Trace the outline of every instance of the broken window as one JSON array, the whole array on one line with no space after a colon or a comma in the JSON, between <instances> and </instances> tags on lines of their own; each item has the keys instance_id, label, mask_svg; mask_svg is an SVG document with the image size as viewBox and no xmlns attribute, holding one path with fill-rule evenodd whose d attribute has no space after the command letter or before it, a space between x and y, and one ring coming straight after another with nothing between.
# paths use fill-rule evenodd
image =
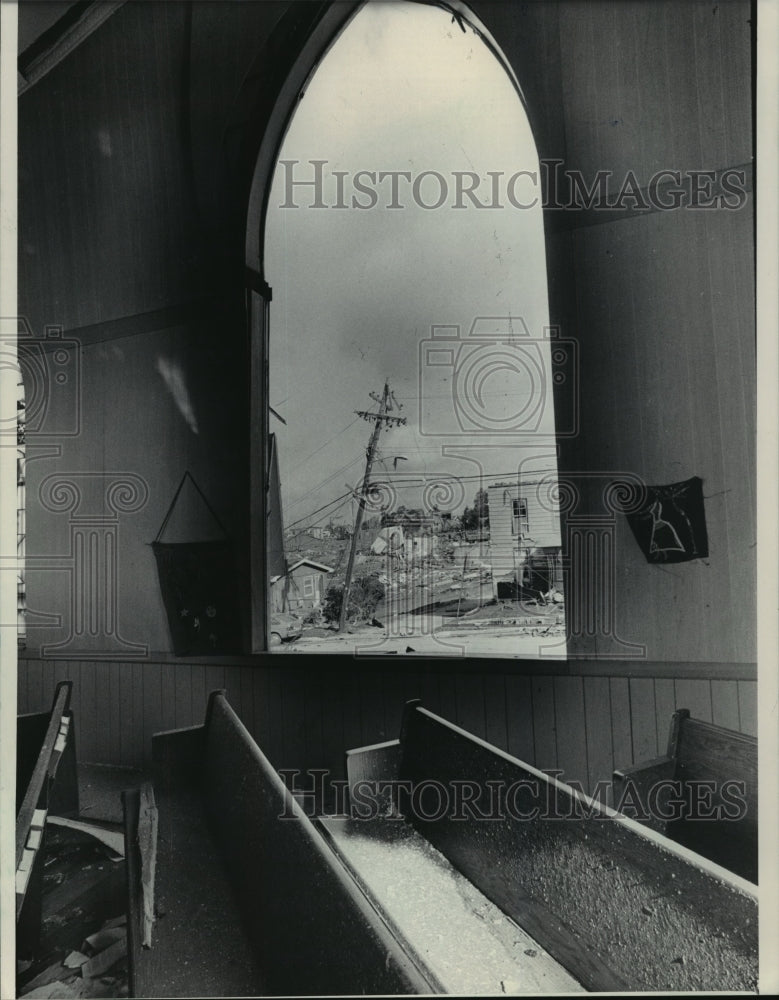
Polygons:
<instances>
[{"instance_id":1,"label":"broken window","mask_svg":"<svg viewBox=\"0 0 779 1000\"><path fill-rule=\"evenodd\" d=\"M529 529L528 520L527 501L524 499L514 499L512 503L512 534L517 535L526 535Z\"/></svg>"},{"instance_id":2,"label":"broken window","mask_svg":"<svg viewBox=\"0 0 779 1000\"><path fill-rule=\"evenodd\" d=\"M537 656L543 640L547 655L565 655L563 610L555 606L543 639L499 623L522 616L521 576L512 535L526 534L530 496L521 484L532 481L533 498L557 525L553 352L558 364L565 346L549 324L540 164L518 84L485 31L440 6L401 2L363 5L328 50L305 86L276 162L265 224L265 277L274 292L268 308L269 361L267 426L279 470L267 530L282 539L287 568L304 558L333 568L324 581L320 616L308 616L299 641L276 647L279 652L343 650L346 634L350 651ZM488 494L496 483L509 483L523 498L509 525L489 509ZM500 583L512 604L507 615L498 596ZM465 615L481 622L478 629L464 629ZM544 543L559 548L559 528Z\"/></svg>"}]
</instances>

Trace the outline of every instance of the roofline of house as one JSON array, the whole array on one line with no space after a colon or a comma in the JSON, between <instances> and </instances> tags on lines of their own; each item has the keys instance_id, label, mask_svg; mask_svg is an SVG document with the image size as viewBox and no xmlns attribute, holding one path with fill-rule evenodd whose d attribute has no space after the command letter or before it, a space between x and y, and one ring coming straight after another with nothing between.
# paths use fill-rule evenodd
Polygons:
<instances>
[{"instance_id":1,"label":"roofline of house","mask_svg":"<svg viewBox=\"0 0 779 1000\"><path fill-rule=\"evenodd\" d=\"M299 560L293 565L288 568L287 575L288 575L301 565L308 565L328 573L333 573L333 568L307 558L304 558Z\"/></svg>"}]
</instances>

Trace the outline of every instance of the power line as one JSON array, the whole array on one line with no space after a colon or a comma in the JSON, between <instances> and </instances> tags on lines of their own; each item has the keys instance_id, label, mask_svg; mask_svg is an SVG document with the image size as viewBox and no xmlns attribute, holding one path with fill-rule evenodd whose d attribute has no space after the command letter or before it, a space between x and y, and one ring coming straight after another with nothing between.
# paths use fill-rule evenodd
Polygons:
<instances>
[{"instance_id":1,"label":"power line","mask_svg":"<svg viewBox=\"0 0 779 1000\"><path fill-rule=\"evenodd\" d=\"M287 530L302 522L331 506L339 501L352 496L352 492L350 491L345 493L312 512L302 517L288 525Z\"/></svg>"},{"instance_id":2,"label":"power line","mask_svg":"<svg viewBox=\"0 0 779 1000\"><path fill-rule=\"evenodd\" d=\"M461 482L502 478L509 477L521 478L515 471L483 475L461 476L427 475L423 473L408 472L407 476L414 476L420 481L412 483L394 483L391 477L385 480L379 479L372 480L371 485L386 483L396 489L409 488L415 488L439 481L452 481ZM529 473L537 476L542 470L537 473Z\"/></svg>"},{"instance_id":3,"label":"power line","mask_svg":"<svg viewBox=\"0 0 779 1000\"><path fill-rule=\"evenodd\" d=\"M297 505L314 493L319 491L327 484L357 463L362 461L362 456L358 456L330 475L318 484L307 491L288 505L291 508Z\"/></svg>"},{"instance_id":4,"label":"power line","mask_svg":"<svg viewBox=\"0 0 779 1000\"><path fill-rule=\"evenodd\" d=\"M520 478L516 471L510 471L490 474L465 476L442 476L428 475L422 472L416 473L410 472L405 475L415 477L415 481L410 483L394 482L393 477L372 479L368 485L373 486L385 483L392 485L393 489L420 489L432 482L449 480L459 483L465 482L507 478ZM289 528L311 517L340 500L354 497L351 491L338 497L316 510L292 523Z\"/></svg>"},{"instance_id":5,"label":"power line","mask_svg":"<svg viewBox=\"0 0 779 1000\"><path fill-rule=\"evenodd\" d=\"M359 417L355 417L352 421L334 435L323 444L317 447L318 448L295 466L290 472L294 472L298 469L313 457L318 454L338 437L346 431L360 419Z\"/></svg>"},{"instance_id":6,"label":"power line","mask_svg":"<svg viewBox=\"0 0 779 1000\"><path fill-rule=\"evenodd\" d=\"M286 540L286 544L293 544L297 538L306 533L310 528L314 527L329 516L331 517L344 506L351 501L353 495L349 494L340 504L321 516L315 521L305 527Z\"/></svg>"}]
</instances>

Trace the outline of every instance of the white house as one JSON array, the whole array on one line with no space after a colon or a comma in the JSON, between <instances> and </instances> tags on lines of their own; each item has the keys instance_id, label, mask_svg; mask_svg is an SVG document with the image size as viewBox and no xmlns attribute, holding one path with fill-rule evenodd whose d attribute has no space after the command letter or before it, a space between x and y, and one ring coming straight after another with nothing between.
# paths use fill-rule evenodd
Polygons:
<instances>
[{"instance_id":1,"label":"white house","mask_svg":"<svg viewBox=\"0 0 779 1000\"><path fill-rule=\"evenodd\" d=\"M562 588L561 544L559 514L559 507L554 497L558 474L551 469L533 474L532 478L494 484L488 487L490 535L493 585L497 596L504 596L497 591L511 592L516 584L535 590L549 590L552 586Z\"/></svg>"}]
</instances>

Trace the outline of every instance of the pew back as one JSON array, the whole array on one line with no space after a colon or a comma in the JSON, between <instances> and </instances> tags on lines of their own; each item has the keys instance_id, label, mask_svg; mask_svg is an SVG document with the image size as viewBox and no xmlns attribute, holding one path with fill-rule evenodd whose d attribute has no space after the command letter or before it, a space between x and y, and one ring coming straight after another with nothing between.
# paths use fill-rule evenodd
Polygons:
<instances>
[{"instance_id":1,"label":"pew back","mask_svg":"<svg viewBox=\"0 0 779 1000\"><path fill-rule=\"evenodd\" d=\"M753 737L693 718L687 709L679 709L672 716L666 756L615 770L615 803L627 803L631 811L638 804L644 822L667 836L752 882L757 882L758 828L757 740ZM660 788L663 781L672 787L661 815L652 804L653 790Z\"/></svg>"},{"instance_id":2,"label":"pew back","mask_svg":"<svg viewBox=\"0 0 779 1000\"><path fill-rule=\"evenodd\" d=\"M234 712L222 693L212 696L205 740L204 795L213 828L238 895L252 946L257 953L270 994L399 994L432 992L433 987L341 865Z\"/></svg>"},{"instance_id":3,"label":"pew back","mask_svg":"<svg viewBox=\"0 0 779 1000\"><path fill-rule=\"evenodd\" d=\"M36 950L40 934L42 896L43 852L46 816L50 811L63 815L77 815L79 809L75 746L75 726L69 705L72 687L72 681L63 681L56 686L51 712L22 716L17 719L17 783L16 794L17 810L15 843L16 885L17 956L30 957Z\"/></svg>"},{"instance_id":4,"label":"pew back","mask_svg":"<svg viewBox=\"0 0 779 1000\"><path fill-rule=\"evenodd\" d=\"M758 798L757 742L753 737L680 714L679 727L676 749L676 776L689 786L693 782L708 786L713 792L710 802L704 801L705 814L699 817L694 810L688 818L669 825L668 835L752 880L757 882ZM712 809L720 810L730 808L731 816L714 823L708 817Z\"/></svg>"}]
</instances>

